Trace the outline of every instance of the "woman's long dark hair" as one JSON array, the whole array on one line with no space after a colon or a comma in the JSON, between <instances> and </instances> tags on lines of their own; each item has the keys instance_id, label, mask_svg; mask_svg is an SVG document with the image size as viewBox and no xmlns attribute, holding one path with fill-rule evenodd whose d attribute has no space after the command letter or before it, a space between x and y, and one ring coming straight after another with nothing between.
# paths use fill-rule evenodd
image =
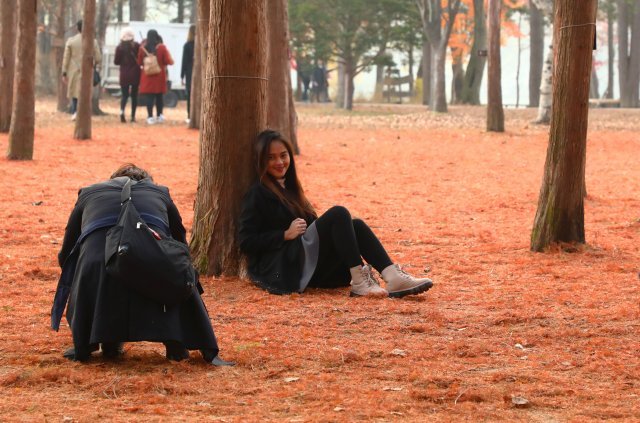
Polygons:
<instances>
[{"instance_id":1,"label":"woman's long dark hair","mask_svg":"<svg viewBox=\"0 0 640 423\"><path fill-rule=\"evenodd\" d=\"M149 53L154 54L156 53L156 47L160 42L160 38L158 32L152 29L148 31L145 44L144 47Z\"/></svg>"},{"instance_id":2,"label":"woman's long dark hair","mask_svg":"<svg viewBox=\"0 0 640 423\"><path fill-rule=\"evenodd\" d=\"M303 218L317 216L313 207L308 200L305 195L300 182L297 176L292 146L278 131L268 129L261 132L258 136L255 143L255 154L256 164L259 180L264 186L272 192L297 216ZM283 190L279 184L267 171L268 168L270 145L276 141L282 142L288 152L290 159L290 163L285 176L285 190Z\"/></svg>"}]
</instances>

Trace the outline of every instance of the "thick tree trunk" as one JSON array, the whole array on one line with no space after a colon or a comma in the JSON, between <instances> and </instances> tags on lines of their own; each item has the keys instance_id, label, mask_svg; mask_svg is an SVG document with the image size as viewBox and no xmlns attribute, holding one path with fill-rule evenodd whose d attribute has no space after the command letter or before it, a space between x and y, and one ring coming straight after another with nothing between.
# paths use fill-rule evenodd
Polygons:
<instances>
[{"instance_id":1,"label":"thick tree trunk","mask_svg":"<svg viewBox=\"0 0 640 423\"><path fill-rule=\"evenodd\" d=\"M614 9L612 4L609 4L607 8L607 38L608 56L607 71L608 69L607 78L607 87L603 96L608 99L614 99L614 62L615 58L614 37Z\"/></svg>"},{"instance_id":2,"label":"thick tree trunk","mask_svg":"<svg viewBox=\"0 0 640 423\"><path fill-rule=\"evenodd\" d=\"M84 6L82 34L82 48L83 52L81 66L80 92L78 102L77 118L75 122L74 138L82 140L87 139L91 139L92 135L91 117L92 113L92 103L94 52L95 24L96 0L85 0Z\"/></svg>"},{"instance_id":3,"label":"thick tree trunk","mask_svg":"<svg viewBox=\"0 0 640 423\"><path fill-rule=\"evenodd\" d=\"M532 0L529 0L530 20L530 32L529 83L529 107L538 107L540 100L540 88L541 84L544 54L544 16Z\"/></svg>"},{"instance_id":4,"label":"thick tree trunk","mask_svg":"<svg viewBox=\"0 0 640 423\"><path fill-rule=\"evenodd\" d=\"M12 113L8 144L7 158L13 160L31 160L33 156L35 120L35 86L36 46L37 30L37 0L19 0L17 14L18 29L17 34L17 58L15 70Z\"/></svg>"},{"instance_id":5,"label":"thick tree trunk","mask_svg":"<svg viewBox=\"0 0 640 423\"><path fill-rule=\"evenodd\" d=\"M208 0L201 0L197 2L196 35L194 49L194 60L192 78L192 83L190 97L190 119L188 127L192 129L197 129L201 128L202 120L202 101L203 103L202 89L206 76L206 67L209 26L210 5Z\"/></svg>"},{"instance_id":6,"label":"thick tree trunk","mask_svg":"<svg viewBox=\"0 0 640 423\"><path fill-rule=\"evenodd\" d=\"M432 50L436 52L434 60L435 70L434 75L432 75L433 80L431 109L436 112L444 113L448 112L446 93L445 70L446 60L446 49L447 45L444 43L439 43L440 45L435 48L432 43Z\"/></svg>"},{"instance_id":7,"label":"thick tree trunk","mask_svg":"<svg viewBox=\"0 0 640 423\"><path fill-rule=\"evenodd\" d=\"M37 65L36 78L36 93L44 95L51 95L55 93L54 76L51 64L51 28L52 16L47 14L47 11L42 8L38 9L38 27L44 29L37 32L37 48L36 61Z\"/></svg>"},{"instance_id":8,"label":"thick tree trunk","mask_svg":"<svg viewBox=\"0 0 640 423\"><path fill-rule=\"evenodd\" d=\"M489 22L488 29L488 95L487 118L487 131L504 132L504 114L502 101L501 78L500 28L501 22L501 14L502 0L489 0L488 7L488 18Z\"/></svg>"},{"instance_id":9,"label":"thick tree trunk","mask_svg":"<svg viewBox=\"0 0 640 423\"><path fill-rule=\"evenodd\" d=\"M453 75L451 83L451 104L458 104L462 103L462 92L464 84L464 77L465 79L463 64L463 60L462 55L457 53L455 48L451 48L452 60L452 75Z\"/></svg>"},{"instance_id":10,"label":"thick tree trunk","mask_svg":"<svg viewBox=\"0 0 640 423\"><path fill-rule=\"evenodd\" d=\"M291 127L291 109L294 109L293 113L295 114L295 107L290 95L291 88L290 69L290 63L288 51L289 47L287 0L270 0L270 5L267 9L267 16L269 40L268 55L269 61L268 65L267 114L267 126L282 133L294 146L295 153L299 154L295 129Z\"/></svg>"},{"instance_id":11,"label":"thick tree trunk","mask_svg":"<svg viewBox=\"0 0 640 423\"><path fill-rule=\"evenodd\" d=\"M185 0L176 0L177 8L177 13L176 22L180 23L184 23L185 15Z\"/></svg>"},{"instance_id":12,"label":"thick tree trunk","mask_svg":"<svg viewBox=\"0 0 640 423\"><path fill-rule=\"evenodd\" d=\"M59 0L56 16L56 34L53 43L54 55L55 57L54 62L57 78L57 111L64 112L68 111L68 99L66 95L66 85L62 79L61 75L61 71L64 52L66 25L67 0Z\"/></svg>"},{"instance_id":13,"label":"thick tree trunk","mask_svg":"<svg viewBox=\"0 0 640 423\"><path fill-rule=\"evenodd\" d=\"M336 108L345 108L345 98L346 100L345 91L346 86L345 79L346 79L344 62L339 62L337 72L338 70L338 82L336 98L335 103L336 101Z\"/></svg>"},{"instance_id":14,"label":"thick tree trunk","mask_svg":"<svg viewBox=\"0 0 640 423\"><path fill-rule=\"evenodd\" d=\"M244 194L255 179L253 156L253 142L257 134L266 127L267 56L266 0L214 0L211 4L209 42L211 54L207 58L207 75L216 77L202 81L204 94L202 128L200 134L200 160L198 186L195 204L193 233L191 241L194 262L200 271L207 274L237 276L246 275L245 266L236 237L237 229L236 224Z\"/></svg>"},{"instance_id":15,"label":"thick tree trunk","mask_svg":"<svg viewBox=\"0 0 640 423\"><path fill-rule=\"evenodd\" d=\"M431 73L432 65L431 61L432 57L431 46L428 40L424 39L422 47L422 91L423 89L422 98L422 104L428 106L430 105L431 99Z\"/></svg>"},{"instance_id":16,"label":"thick tree trunk","mask_svg":"<svg viewBox=\"0 0 640 423\"><path fill-rule=\"evenodd\" d=\"M16 23L16 18L17 0L1 0L0 6L0 94L0 128L0 132L5 133L9 131L11 123L15 66Z\"/></svg>"},{"instance_id":17,"label":"thick tree trunk","mask_svg":"<svg viewBox=\"0 0 640 423\"><path fill-rule=\"evenodd\" d=\"M589 76L592 68L592 51L595 26L583 23L596 21L596 0L568 0L556 2L555 26L556 65L554 69L553 102L552 120L544 174L536 215L531 237L531 250L542 251L552 243L559 242L585 243L584 218L584 183L586 152L586 138L588 123Z\"/></svg>"},{"instance_id":18,"label":"thick tree trunk","mask_svg":"<svg viewBox=\"0 0 640 423\"><path fill-rule=\"evenodd\" d=\"M146 17L147 1L145 0L129 0L130 10L130 21L145 21Z\"/></svg>"},{"instance_id":19,"label":"thick tree trunk","mask_svg":"<svg viewBox=\"0 0 640 423\"><path fill-rule=\"evenodd\" d=\"M354 83L355 75L355 60L347 60L345 64L345 101L344 108L347 110L353 110Z\"/></svg>"},{"instance_id":20,"label":"thick tree trunk","mask_svg":"<svg viewBox=\"0 0 640 423\"><path fill-rule=\"evenodd\" d=\"M618 62L620 93L620 103L621 107L636 107L640 106L640 11L640 6L636 3L631 4L625 0L618 0L618 55L619 59Z\"/></svg>"},{"instance_id":21,"label":"thick tree trunk","mask_svg":"<svg viewBox=\"0 0 640 423\"><path fill-rule=\"evenodd\" d=\"M474 10L474 37L468 65L465 73L462 94L462 103L467 104L476 105L480 105L480 93L483 76L486 63L486 56L480 56L478 52L487 48L486 15L484 9L484 0L473 0Z\"/></svg>"}]
</instances>

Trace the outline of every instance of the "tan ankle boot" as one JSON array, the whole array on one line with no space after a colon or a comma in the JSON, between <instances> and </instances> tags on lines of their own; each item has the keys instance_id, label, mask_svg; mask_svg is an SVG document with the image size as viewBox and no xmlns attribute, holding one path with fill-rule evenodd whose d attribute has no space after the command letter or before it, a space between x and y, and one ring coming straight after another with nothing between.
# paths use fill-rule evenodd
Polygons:
<instances>
[{"instance_id":1,"label":"tan ankle boot","mask_svg":"<svg viewBox=\"0 0 640 423\"><path fill-rule=\"evenodd\" d=\"M363 266L350 269L352 276L350 296L364 296L385 297L389 294L385 289L381 288L379 283L372 273L371 266L369 265L365 265Z\"/></svg>"},{"instance_id":2,"label":"tan ankle boot","mask_svg":"<svg viewBox=\"0 0 640 423\"><path fill-rule=\"evenodd\" d=\"M395 264L387 267L381 273L383 278L386 283L386 287L390 297L400 298L407 295L418 294L427 290L433 286L433 282L427 278L416 278L408 274L401 269L399 265Z\"/></svg>"}]
</instances>

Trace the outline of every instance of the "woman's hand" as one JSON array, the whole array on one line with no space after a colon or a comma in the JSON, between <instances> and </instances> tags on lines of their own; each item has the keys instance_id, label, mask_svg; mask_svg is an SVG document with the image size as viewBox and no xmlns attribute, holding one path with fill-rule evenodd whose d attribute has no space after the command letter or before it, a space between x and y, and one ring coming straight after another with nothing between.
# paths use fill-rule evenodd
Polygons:
<instances>
[{"instance_id":1,"label":"woman's hand","mask_svg":"<svg viewBox=\"0 0 640 423\"><path fill-rule=\"evenodd\" d=\"M285 231L284 236L285 241L292 240L303 234L306 231L307 225L305 220L301 218L296 218L298 219L293 220L289 228Z\"/></svg>"}]
</instances>

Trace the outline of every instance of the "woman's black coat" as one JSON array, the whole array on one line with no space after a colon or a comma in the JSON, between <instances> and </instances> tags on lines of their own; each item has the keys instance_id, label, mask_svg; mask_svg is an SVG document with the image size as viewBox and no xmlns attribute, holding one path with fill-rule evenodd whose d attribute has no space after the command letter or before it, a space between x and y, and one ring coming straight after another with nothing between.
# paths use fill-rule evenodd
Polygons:
<instances>
[{"instance_id":1,"label":"woman's black coat","mask_svg":"<svg viewBox=\"0 0 640 423\"><path fill-rule=\"evenodd\" d=\"M298 291L304 258L304 254L300 237L288 241L284 241L284 233L290 226L292 221L298 217L270 191L263 184L257 183L252 186L244 197L239 225L239 239L241 251L248 256L249 274L254 282L271 293L282 294ZM307 224L311 224L316 217L306 217Z\"/></svg>"},{"instance_id":2,"label":"woman's black coat","mask_svg":"<svg viewBox=\"0 0 640 423\"><path fill-rule=\"evenodd\" d=\"M188 349L206 349L218 351L216 340L206 309L200 296L196 292L184 302L172 307L166 307L138 294L119 282L111 279L105 271L105 239L108 226L95 229L76 246L82 232L87 230L94 221L106 221L119 215L121 190L127 178L123 177L96 184L80 190L77 202L69 218L62 247L58 258L63 270L63 280L66 269L74 267L66 316L72 332L74 345L79 346L105 342L148 341L179 341ZM152 215L159 219L149 223L155 230L186 244L185 230L179 213L166 187L156 185L147 178L132 186L132 201L141 215ZM64 288L59 284L58 291Z\"/></svg>"}]
</instances>

